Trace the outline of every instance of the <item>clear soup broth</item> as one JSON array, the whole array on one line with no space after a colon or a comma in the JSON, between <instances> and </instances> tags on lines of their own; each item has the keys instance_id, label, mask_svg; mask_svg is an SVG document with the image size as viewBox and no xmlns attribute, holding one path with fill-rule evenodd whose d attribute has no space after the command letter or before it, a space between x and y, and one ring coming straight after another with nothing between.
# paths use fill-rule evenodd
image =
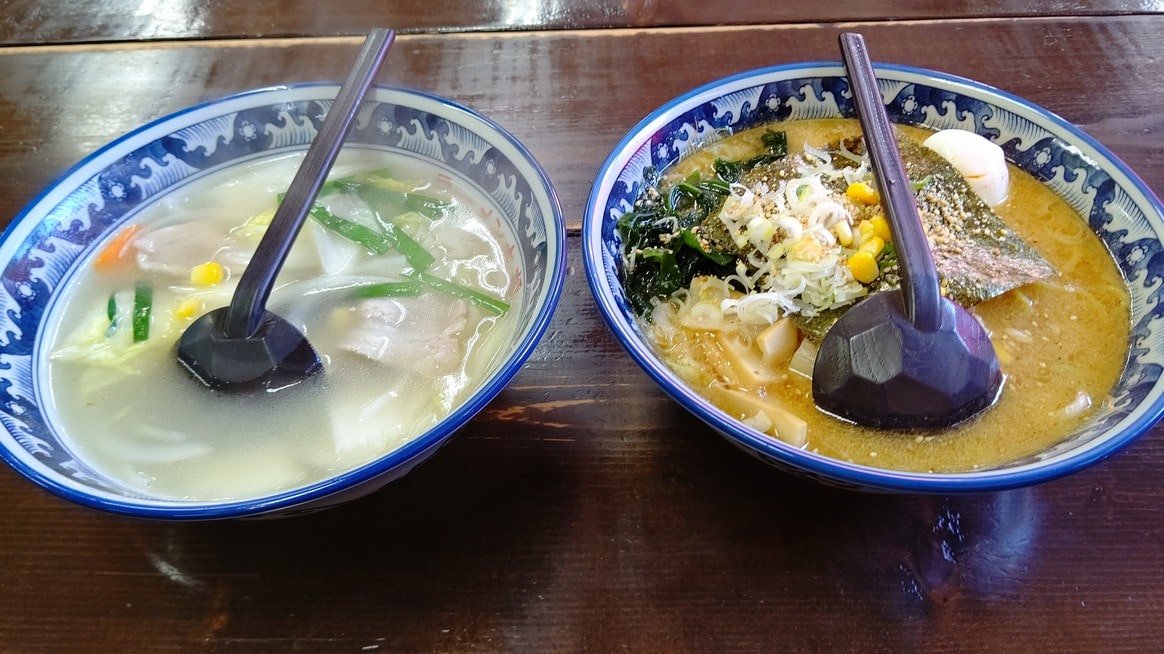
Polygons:
<instances>
[{"instance_id":1,"label":"clear soup broth","mask_svg":"<svg viewBox=\"0 0 1164 654\"><path fill-rule=\"evenodd\" d=\"M144 209L125 231L111 237L75 275L46 323L53 325L47 359L51 400L61 427L83 459L133 489L152 496L196 500L243 499L300 487L369 462L402 446L445 417L488 376L513 333L519 299L513 234L495 217L501 214L491 200L430 165L409 158L356 150L343 153L330 178L352 184L325 190L317 202L334 220L307 219L267 306L302 329L324 360L324 373L296 386L259 395L229 396L210 391L192 378L176 360L173 345L188 324L209 310L228 305L235 285L303 154L290 154L246 164L193 181ZM356 224L371 235L373 248L340 235L336 224ZM138 333L142 288L149 301L148 335L141 340ZM419 262L416 248L394 247L406 240L432 258Z\"/></svg>"}]
</instances>

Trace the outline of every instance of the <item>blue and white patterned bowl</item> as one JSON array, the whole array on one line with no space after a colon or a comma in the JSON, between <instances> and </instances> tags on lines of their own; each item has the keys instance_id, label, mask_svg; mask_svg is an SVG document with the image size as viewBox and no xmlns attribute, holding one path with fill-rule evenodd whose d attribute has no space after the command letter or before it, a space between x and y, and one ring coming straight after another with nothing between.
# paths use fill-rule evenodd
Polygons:
<instances>
[{"instance_id":1,"label":"blue and white patterned bowl","mask_svg":"<svg viewBox=\"0 0 1164 654\"><path fill-rule=\"evenodd\" d=\"M583 257L589 285L607 322L632 357L666 393L737 446L778 468L832 485L884 492L961 492L986 491L1023 486L1063 476L1109 456L1149 429L1164 412L1164 384L1160 383L1164 354L1164 207L1143 182L1103 146L1061 118L1010 94L972 81L926 70L899 66L876 66L881 93L893 122L939 129L960 128L977 132L1002 146L1009 160L1041 180L1085 218L1114 255L1130 287L1132 303L1130 358L1114 392L1115 400L1098 421L1045 452L997 468L946 474L905 473L852 464L798 449L754 431L718 409L684 384L658 357L640 331L620 283L620 241L615 223L638 196L645 167L665 168L693 150L732 133L776 120L855 116L847 79L839 63L818 62L786 65L746 72L700 87L669 102L645 118L618 143L597 174L583 221Z\"/></svg>"},{"instance_id":2,"label":"blue and white patterned bowl","mask_svg":"<svg viewBox=\"0 0 1164 654\"><path fill-rule=\"evenodd\" d=\"M199 519L288 514L318 509L362 496L403 475L431 455L504 388L526 360L543 334L559 299L565 275L565 229L560 207L548 177L530 153L499 125L466 108L439 97L403 89L373 87L362 107L345 147L397 153L428 161L491 198L518 242L521 309L515 334L502 361L480 387L443 421L404 446L365 465L314 484L265 497L229 502L175 501L141 495L118 484L75 456L69 438L47 412L44 331L62 281L90 255L99 242L151 203L192 180L266 157L307 149L338 90L338 85L309 84L255 90L187 109L144 126L102 148L72 168L16 217L0 239L0 423L0 454L7 463L40 486L83 505L140 517L166 519Z\"/></svg>"}]
</instances>

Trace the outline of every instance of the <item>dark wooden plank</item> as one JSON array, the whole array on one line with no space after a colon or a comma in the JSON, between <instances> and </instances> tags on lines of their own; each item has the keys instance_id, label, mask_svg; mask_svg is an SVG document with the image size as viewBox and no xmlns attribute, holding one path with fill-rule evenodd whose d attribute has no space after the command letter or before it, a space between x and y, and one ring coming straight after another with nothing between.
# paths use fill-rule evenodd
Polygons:
<instances>
[{"instance_id":1,"label":"dark wooden plank","mask_svg":"<svg viewBox=\"0 0 1164 654\"><path fill-rule=\"evenodd\" d=\"M1164 551L1163 426L1125 451L1080 474L1034 488L965 497L863 495L825 488L775 472L730 446L677 407L626 356L599 316L583 277L575 235L566 292L545 338L515 381L438 455L401 481L344 508L289 520L199 524L146 523L109 516L66 504L0 467L0 652L217 651L863 651L1153 651L1164 638ZM578 227L591 179L610 148L642 115L677 94L719 76L772 62L836 58L836 27L815 26L415 36L401 37L385 71L385 80L449 96L499 120L527 144L555 179L571 226ZM0 223L7 220L65 167L133 126L199 101L261 85L339 77L355 54L358 38L0 50ZM1164 189L1163 121L1157 105L1164 92L1164 17L1143 16L1094 19L888 23L862 28L876 57L973 77L1052 108L1115 150L1159 193Z\"/></svg>"},{"instance_id":2,"label":"dark wooden plank","mask_svg":"<svg viewBox=\"0 0 1164 654\"><path fill-rule=\"evenodd\" d=\"M0 650L19 652L172 651L197 648L223 652L294 651L778 651L1104 651L1160 642L1164 591L1155 572L1162 564L1159 471L1164 463L1164 430L1158 429L1118 457L1076 476L1030 489L968 497L877 496L823 488L774 472L703 428L656 390L607 333L592 303L575 254L565 299L545 341L513 384L442 452L404 479L367 498L326 513L283 521L166 525L112 518L64 504L0 469L0 587Z\"/></svg>"},{"instance_id":3,"label":"dark wooden plank","mask_svg":"<svg viewBox=\"0 0 1164 654\"><path fill-rule=\"evenodd\" d=\"M442 95L472 107L502 123L531 148L555 181L570 225L578 227L593 174L618 139L646 114L682 92L723 76L766 65L809 60L837 60L836 28L765 27L562 33L552 32L529 36L481 34L400 37L380 80ZM338 39L284 40L145 45L124 49L110 46L0 49L0 109L9 117L0 145L0 179L9 189L0 202L0 215L11 215L44 184L87 153L140 124L201 101L265 85L342 78L358 47L359 37ZM1143 136L1160 132L1159 98L1164 96L1164 15L1093 20L1026 20L1009 22L891 23L861 27L877 60L919 66L976 79L1044 106L1080 126L1126 160L1159 193L1164 155L1155 140ZM945 49L932 48L933 43L957 44Z\"/></svg>"},{"instance_id":4,"label":"dark wooden plank","mask_svg":"<svg viewBox=\"0 0 1164 654\"><path fill-rule=\"evenodd\" d=\"M553 2L515 2L511 0L435 3L422 0L350 0L325 9L311 0L225 0L213 2L93 2L86 0L8 0L0 5L0 45L168 39L350 35L364 32L372 25L388 25L402 32L494 31L534 29L574 29L841 22L846 21L919 20L993 17L1110 15L1160 12L1164 9L1154 0L1051 0L1035 3L1024 0L929 0L907 3L890 0L848 0L841 2L728 0L724 2L627 2L620 0Z\"/></svg>"}]
</instances>

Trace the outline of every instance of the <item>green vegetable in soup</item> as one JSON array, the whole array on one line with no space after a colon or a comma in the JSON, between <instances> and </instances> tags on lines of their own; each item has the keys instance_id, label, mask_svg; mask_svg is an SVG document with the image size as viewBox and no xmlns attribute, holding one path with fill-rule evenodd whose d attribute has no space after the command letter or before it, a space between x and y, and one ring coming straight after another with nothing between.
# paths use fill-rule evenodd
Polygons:
<instances>
[{"instance_id":1,"label":"green vegetable in soup","mask_svg":"<svg viewBox=\"0 0 1164 654\"><path fill-rule=\"evenodd\" d=\"M785 132L768 130L760 138L764 153L743 161L731 162L719 158L714 162L713 166L719 178L729 183L737 182L747 172L758 166L775 162L784 159L788 153L788 147L787 136Z\"/></svg>"},{"instance_id":2,"label":"green vegetable in soup","mask_svg":"<svg viewBox=\"0 0 1164 654\"><path fill-rule=\"evenodd\" d=\"M502 300L448 280L443 279L421 271L414 271L405 275L446 294L466 300L483 308L496 315L503 315L509 310L510 305Z\"/></svg>"},{"instance_id":3,"label":"green vegetable in soup","mask_svg":"<svg viewBox=\"0 0 1164 654\"><path fill-rule=\"evenodd\" d=\"M387 236L392 240L394 248L402 255L415 270L424 270L435 261L435 257L424 248L403 229L393 222L385 220L377 212L377 220Z\"/></svg>"},{"instance_id":4,"label":"green vegetable in soup","mask_svg":"<svg viewBox=\"0 0 1164 654\"><path fill-rule=\"evenodd\" d=\"M694 277L704 275L723 277L732 273L737 253L720 244L723 236L710 234L704 227L708 217L715 215L731 191L731 184L756 167L777 161L787 156L787 140L784 132L768 131L762 137L765 153L740 161L717 159L714 163L715 179L704 179L697 171L663 193L659 192L658 172L649 168L644 177L645 190L631 211L621 216L617 224L628 264L625 285L627 296L635 310L642 313L649 309L654 298L666 297L687 286Z\"/></svg>"},{"instance_id":5,"label":"green vegetable in soup","mask_svg":"<svg viewBox=\"0 0 1164 654\"><path fill-rule=\"evenodd\" d=\"M424 285L420 280L410 280L408 281L385 282L358 286L352 294L356 297L361 298L392 297L405 297L419 295Z\"/></svg>"},{"instance_id":6,"label":"green vegetable in soup","mask_svg":"<svg viewBox=\"0 0 1164 654\"><path fill-rule=\"evenodd\" d=\"M117 313L118 309L116 298L116 293L110 295L107 301L107 308L106 313L109 323L105 333L107 338L112 337L118 328L119 322Z\"/></svg>"},{"instance_id":7,"label":"green vegetable in soup","mask_svg":"<svg viewBox=\"0 0 1164 654\"><path fill-rule=\"evenodd\" d=\"M409 185L393 178L385 171L376 171L328 182L324 185L323 192L353 192L369 205L375 207L393 206L398 209L397 213L416 212L430 218L439 218L452 206L449 202L407 189Z\"/></svg>"},{"instance_id":8,"label":"green vegetable in soup","mask_svg":"<svg viewBox=\"0 0 1164 654\"><path fill-rule=\"evenodd\" d=\"M349 240L362 246L370 252L379 255L394 250L400 253L415 270L423 270L435 261L435 257L394 222L386 220L376 211L376 217L382 231L375 230L350 220L337 216L322 204L315 203L310 212L311 217L331 231Z\"/></svg>"},{"instance_id":9,"label":"green vegetable in soup","mask_svg":"<svg viewBox=\"0 0 1164 654\"><path fill-rule=\"evenodd\" d=\"M310 210L310 216L327 229L363 247L373 254L383 254L391 250L395 245L392 240L387 234L376 231L358 223L337 216L321 204L315 203Z\"/></svg>"},{"instance_id":10,"label":"green vegetable in soup","mask_svg":"<svg viewBox=\"0 0 1164 654\"><path fill-rule=\"evenodd\" d=\"M138 343L148 340L150 331L150 320L153 298L153 288L146 283L138 283L135 288L134 303L132 318L133 343Z\"/></svg>"}]
</instances>

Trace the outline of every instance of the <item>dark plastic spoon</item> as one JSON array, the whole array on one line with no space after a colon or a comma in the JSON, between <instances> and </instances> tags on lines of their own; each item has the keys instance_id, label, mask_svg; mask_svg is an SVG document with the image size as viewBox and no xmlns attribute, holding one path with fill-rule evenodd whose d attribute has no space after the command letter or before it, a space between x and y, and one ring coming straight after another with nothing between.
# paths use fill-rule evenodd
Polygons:
<instances>
[{"instance_id":1,"label":"dark plastic spoon","mask_svg":"<svg viewBox=\"0 0 1164 654\"><path fill-rule=\"evenodd\" d=\"M939 281L929 245L876 81L862 36L846 32L839 39L857 110L901 269L901 290L873 294L847 310L823 339L813 371L813 397L819 409L858 424L883 428L942 428L967 420L992 405L1001 389L1002 378L997 357L985 329L972 315L940 294Z\"/></svg>"},{"instance_id":2,"label":"dark plastic spoon","mask_svg":"<svg viewBox=\"0 0 1164 654\"><path fill-rule=\"evenodd\" d=\"M322 370L322 361L304 335L290 323L265 308L277 276L341 148L362 101L395 38L393 30L375 29L370 32L352 69L323 121L255 253L242 275L229 306L212 311L191 323L177 344L177 359L199 380L212 389L230 392L276 391L304 380Z\"/></svg>"}]
</instances>

